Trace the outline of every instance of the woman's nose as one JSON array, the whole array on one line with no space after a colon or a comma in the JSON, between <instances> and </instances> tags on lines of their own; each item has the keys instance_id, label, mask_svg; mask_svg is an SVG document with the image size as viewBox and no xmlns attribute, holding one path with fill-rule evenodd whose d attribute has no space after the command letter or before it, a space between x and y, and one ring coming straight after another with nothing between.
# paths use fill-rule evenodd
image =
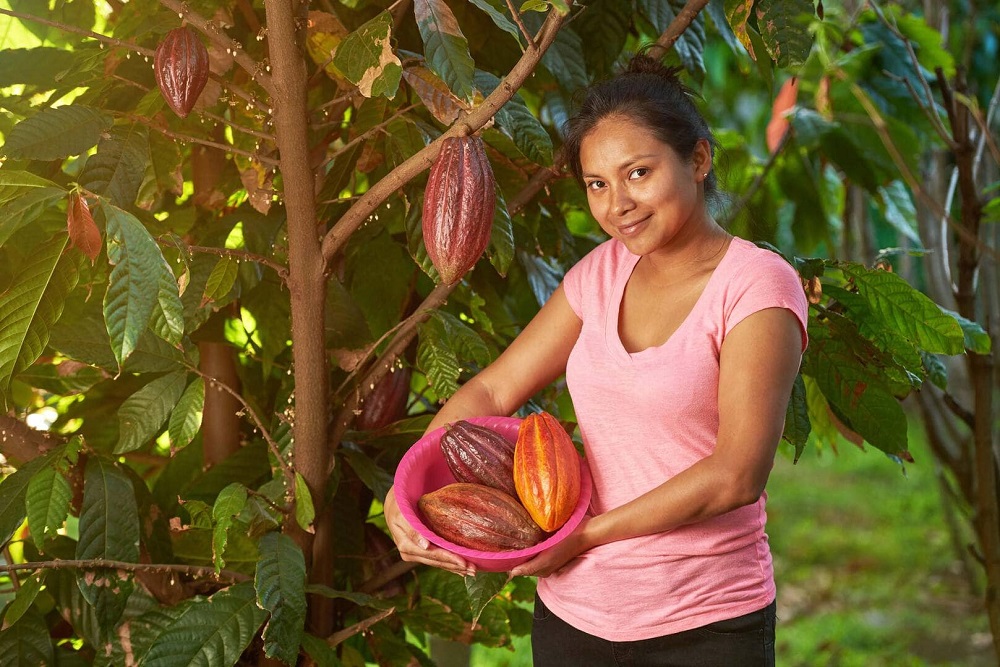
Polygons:
<instances>
[{"instance_id":1,"label":"woman's nose","mask_svg":"<svg viewBox=\"0 0 1000 667\"><path fill-rule=\"evenodd\" d=\"M623 215L634 208L634 202L629 195L625 188L619 188L614 192L613 206L613 210L616 215Z\"/></svg>"}]
</instances>

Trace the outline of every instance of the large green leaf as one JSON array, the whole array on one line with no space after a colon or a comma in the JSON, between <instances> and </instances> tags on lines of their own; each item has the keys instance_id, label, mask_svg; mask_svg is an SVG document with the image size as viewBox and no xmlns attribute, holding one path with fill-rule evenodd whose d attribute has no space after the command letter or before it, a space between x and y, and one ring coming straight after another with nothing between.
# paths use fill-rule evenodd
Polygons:
<instances>
[{"instance_id":1,"label":"large green leaf","mask_svg":"<svg viewBox=\"0 0 1000 667\"><path fill-rule=\"evenodd\" d=\"M0 296L0 405L6 411L12 381L17 374L32 364L43 352L48 342L50 329L61 316L67 296L77 283L80 254L73 252L64 252L70 239L65 235L60 235L33 251L9 289Z\"/></svg>"},{"instance_id":2,"label":"large green leaf","mask_svg":"<svg viewBox=\"0 0 1000 667\"><path fill-rule=\"evenodd\" d=\"M213 530L212 548L215 567L217 572L225 566L224 554L229 538L229 532L234 525L236 516L242 511L246 505L248 495L247 488L241 483L235 482L226 486L219 494L212 508Z\"/></svg>"},{"instance_id":3,"label":"large green leaf","mask_svg":"<svg viewBox=\"0 0 1000 667\"><path fill-rule=\"evenodd\" d=\"M785 422L783 430L783 438L792 444L795 450L795 461L799 458L808 440L811 429L807 399L807 393L805 384L801 374L796 377L787 409Z\"/></svg>"},{"instance_id":4,"label":"large green leaf","mask_svg":"<svg viewBox=\"0 0 1000 667\"><path fill-rule=\"evenodd\" d=\"M523 38L518 28L514 23L504 12L504 3L500 0L470 0L471 3L486 13L497 27L510 35L520 44Z\"/></svg>"},{"instance_id":5,"label":"large green leaf","mask_svg":"<svg viewBox=\"0 0 1000 667\"><path fill-rule=\"evenodd\" d=\"M755 9L758 27L768 53L780 68L791 68L801 66L807 58L812 46L812 37L809 26L815 14L814 0L758 0Z\"/></svg>"},{"instance_id":6,"label":"large green leaf","mask_svg":"<svg viewBox=\"0 0 1000 667\"><path fill-rule=\"evenodd\" d=\"M184 335L185 325L183 314L183 304L180 298L178 283L168 263L164 261L160 267L158 285L157 300L154 306L149 328L162 339L176 346L180 345Z\"/></svg>"},{"instance_id":7,"label":"large green leaf","mask_svg":"<svg viewBox=\"0 0 1000 667\"><path fill-rule=\"evenodd\" d=\"M26 495L31 478L47 463L49 456L44 456L32 460L13 473L0 481L0 546L5 546L18 527L24 520L26 516Z\"/></svg>"},{"instance_id":8,"label":"large green leaf","mask_svg":"<svg viewBox=\"0 0 1000 667\"><path fill-rule=\"evenodd\" d=\"M35 545L42 551L46 538L55 536L68 516L72 491L68 480L54 466L46 466L33 477L29 483L26 494L26 511L29 528Z\"/></svg>"},{"instance_id":9,"label":"large green leaf","mask_svg":"<svg viewBox=\"0 0 1000 667\"><path fill-rule=\"evenodd\" d=\"M208 599L198 599L185 603L175 619L159 632L140 665L144 667L190 667L198 665L206 667L228 667L235 664L266 618L266 613L258 607L253 585L248 582L232 586L217 593Z\"/></svg>"},{"instance_id":10,"label":"large green leaf","mask_svg":"<svg viewBox=\"0 0 1000 667\"><path fill-rule=\"evenodd\" d=\"M392 49L391 40L393 23L392 16L388 11L383 11L346 37L337 48L333 63L351 82L358 86L359 92L366 97L384 96L390 98L395 96L402 74L401 62Z\"/></svg>"},{"instance_id":11,"label":"large green leaf","mask_svg":"<svg viewBox=\"0 0 1000 667\"><path fill-rule=\"evenodd\" d=\"M45 582L46 570L40 570L25 578L20 580L20 586L13 601L5 608L3 619L3 626L8 627L16 623L31 608Z\"/></svg>"},{"instance_id":12,"label":"large green leaf","mask_svg":"<svg viewBox=\"0 0 1000 667\"><path fill-rule=\"evenodd\" d=\"M127 208L134 203L145 174L147 165L150 161L150 151L149 134L147 126L137 123L125 126L117 126L106 137L101 139L96 153L89 157L79 179L81 186L94 193L106 196L118 207Z\"/></svg>"},{"instance_id":13,"label":"large green leaf","mask_svg":"<svg viewBox=\"0 0 1000 667\"><path fill-rule=\"evenodd\" d=\"M269 657L275 657L290 665L295 665L303 636L307 605L305 592L306 574L305 560L302 551L290 537L277 532L271 532L261 538L259 545L260 556L255 575L255 584L259 606L271 613L263 632L265 654Z\"/></svg>"},{"instance_id":14,"label":"large green leaf","mask_svg":"<svg viewBox=\"0 0 1000 667\"><path fill-rule=\"evenodd\" d=\"M161 428L182 395L186 384L186 372L178 371L153 380L125 400L119 410L119 439L114 449L114 454L121 454L141 448L160 432Z\"/></svg>"},{"instance_id":15,"label":"large green leaf","mask_svg":"<svg viewBox=\"0 0 1000 667\"><path fill-rule=\"evenodd\" d=\"M495 210L489 245L487 251L491 263L501 276L506 276L514 256L515 246L512 221L503 195L499 188L496 191Z\"/></svg>"},{"instance_id":16,"label":"large green leaf","mask_svg":"<svg viewBox=\"0 0 1000 667\"><path fill-rule=\"evenodd\" d=\"M516 94L498 111L495 117L496 122L501 131L513 140L518 149L530 160L540 165L551 165L553 148L551 138L538 119L528 108L521 97ZM489 95L499 85L500 80L490 73L478 71L475 78L476 85L485 95Z\"/></svg>"},{"instance_id":17,"label":"large green leaf","mask_svg":"<svg viewBox=\"0 0 1000 667\"><path fill-rule=\"evenodd\" d=\"M961 327L955 319L942 311L940 307L928 297L917 290L898 275L883 270L869 270L862 266L854 264L844 264L840 266L846 275L853 279L859 294L867 300L873 313L879 317L884 325L894 329L926 351L944 354L960 354L964 349L964 335Z\"/></svg>"},{"instance_id":18,"label":"large green leaf","mask_svg":"<svg viewBox=\"0 0 1000 667\"><path fill-rule=\"evenodd\" d=\"M52 642L49 635L48 627L43 616L32 609L20 618L18 622L0 632L0 663L6 667L55 667L55 661Z\"/></svg>"},{"instance_id":19,"label":"large green leaf","mask_svg":"<svg viewBox=\"0 0 1000 667\"><path fill-rule=\"evenodd\" d=\"M81 154L96 145L101 134L112 125L112 120L98 109L77 105L68 105L43 110L19 123L12 129L0 151L9 158L24 158L38 160L54 160Z\"/></svg>"},{"instance_id":20,"label":"large green leaf","mask_svg":"<svg viewBox=\"0 0 1000 667\"><path fill-rule=\"evenodd\" d=\"M93 455L87 462L84 477L84 492L79 521L79 539L76 550L76 558L82 560L97 559L138 562L140 536L137 505L132 484L127 475L118 469L114 463ZM81 594L95 610L102 633L107 633L120 619L134 586L134 581L113 570L87 570L78 574L78 584Z\"/></svg>"},{"instance_id":21,"label":"large green leaf","mask_svg":"<svg viewBox=\"0 0 1000 667\"><path fill-rule=\"evenodd\" d=\"M159 292L159 271L164 259L155 241L139 220L133 215L114 206L106 205L107 223L107 243L108 257L113 266L104 302L104 311L106 323L116 361L121 366L135 350L139 339L149 323Z\"/></svg>"},{"instance_id":22,"label":"large green leaf","mask_svg":"<svg viewBox=\"0 0 1000 667\"><path fill-rule=\"evenodd\" d=\"M692 22L677 39L673 47L684 66L689 72L701 72L705 69L702 55L705 45L705 28L703 14L699 13ZM658 33L663 34L685 6L684 0L638 0L637 6L640 11L652 24Z\"/></svg>"},{"instance_id":23,"label":"large green leaf","mask_svg":"<svg viewBox=\"0 0 1000 667\"><path fill-rule=\"evenodd\" d=\"M434 328L427 328L427 334L422 326L417 352L417 367L426 375L428 382L433 388L439 399L446 399L458 390L457 382L461 372L460 364L453 350L447 345L447 341L440 340Z\"/></svg>"},{"instance_id":24,"label":"large green leaf","mask_svg":"<svg viewBox=\"0 0 1000 667\"><path fill-rule=\"evenodd\" d=\"M0 50L0 88L4 88L17 84L25 84L50 88L60 85L56 78L60 73L72 67L76 55L71 51L50 47L7 49Z\"/></svg>"},{"instance_id":25,"label":"large green leaf","mask_svg":"<svg viewBox=\"0 0 1000 667\"><path fill-rule=\"evenodd\" d=\"M473 91L473 77L475 66L469 51L468 43L452 11L444 0L414 0L414 11L419 31L424 44L424 52L429 68L444 80L458 97L471 102Z\"/></svg>"},{"instance_id":26,"label":"large green leaf","mask_svg":"<svg viewBox=\"0 0 1000 667\"><path fill-rule=\"evenodd\" d=\"M56 191L60 194L65 195L65 190L59 187L56 183L27 171L10 169L0 171L0 204L5 204L15 199L22 198L32 190L43 190Z\"/></svg>"},{"instance_id":27,"label":"large green leaf","mask_svg":"<svg viewBox=\"0 0 1000 667\"><path fill-rule=\"evenodd\" d=\"M200 429L203 414L205 393L204 380L199 377L194 380L184 391L170 415L168 430L171 446L174 450L186 447L193 439Z\"/></svg>"},{"instance_id":28,"label":"large green leaf","mask_svg":"<svg viewBox=\"0 0 1000 667\"><path fill-rule=\"evenodd\" d=\"M986 355L990 354L992 347L992 340L988 332L977 322L969 320L955 312L942 308L942 311L956 320L959 324L962 330L964 338L964 345L966 349L974 353L982 355Z\"/></svg>"}]
</instances>

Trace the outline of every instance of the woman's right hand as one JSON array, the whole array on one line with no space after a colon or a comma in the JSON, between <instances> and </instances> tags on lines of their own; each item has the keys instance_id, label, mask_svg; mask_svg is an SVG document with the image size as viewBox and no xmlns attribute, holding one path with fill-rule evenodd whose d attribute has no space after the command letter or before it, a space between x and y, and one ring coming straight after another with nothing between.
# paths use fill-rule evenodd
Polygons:
<instances>
[{"instance_id":1,"label":"woman's right hand","mask_svg":"<svg viewBox=\"0 0 1000 667\"><path fill-rule=\"evenodd\" d=\"M419 534L406 519L400 511L394 495L394 489L390 489L384 501L384 516L392 538L396 544L403 561L423 563L462 575L475 575L475 568L458 555L429 543L426 538Z\"/></svg>"}]
</instances>

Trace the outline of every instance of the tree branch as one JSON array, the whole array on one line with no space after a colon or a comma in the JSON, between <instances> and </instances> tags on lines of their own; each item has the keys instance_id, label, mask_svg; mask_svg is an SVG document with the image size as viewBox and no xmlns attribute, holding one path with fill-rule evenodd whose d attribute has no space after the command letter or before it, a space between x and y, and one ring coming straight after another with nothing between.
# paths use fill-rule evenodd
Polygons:
<instances>
[{"instance_id":1,"label":"tree branch","mask_svg":"<svg viewBox=\"0 0 1000 667\"><path fill-rule=\"evenodd\" d=\"M381 611L353 625L343 629L329 636L326 641L330 646L334 647L351 637L362 632L396 612L395 606L391 608Z\"/></svg>"},{"instance_id":2,"label":"tree branch","mask_svg":"<svg viewBox=\"0 0 1000 667\"><path fill-rule=\"evenodd\" d=\"M211 247L188 245L181 245L174 242L177 240L172 238L169 242L160 240L161 244L176 247L180 247L189 253L197 252L253 262L269 267L276 272L283 282L287 280L287 276L288 272L287 267L269 258L254 253L226 248Z\"/></svg>"},{"instance_id":3,"label":"tree branch","mask_svg":"<svg viewBox=\"0 0 1000 667\"><path fill-rule=\"evenodd\" d=\"M538 64L542 55L552 43L559 28L567 18L552 9L534 40L538 49L526 51L497 88L477 107L438 138L409 158L372 186L344 215L325 236L321 247L327 273L334 257L344 246L350 237L386 199L431 165L436 157L445 138L469 134L482 128L517 91Z\"/></svg>"},{"instance_id":4,"label":"tree branch","mask_svg":"<svg viewBox=\"0 0 1000 667\"><path fill-rule=\"evenodd\" d=\"M654 45L649 50L648 54L655 59L660 59L674 44L681 35L695 19L700 11L708 4L710 0L688 0L688 1Z\"/></svg>"},{"instance_id":5,"label":"tree branch","mask_svg":"<svg viewBox=\"0 0 1000 667\"><path fill-rule=\"evenodd\" d=\"M253 81L257 82L268 94L273 100L276 96L273 81L271 75L264 71L263 65L254 59L244 50L237 40L228 37L216 23L205 18L189 7L187 2L180 0L160 0L161 4L179 15L179 17L191 24L217 45L226 49L232 53L234 61L248 73Z\"/></svg>"},{"instance_id":6,"label":"tree branch","mask_svg":"<svg viewBox=\"0 0 1000 667\"><path fill-rule=\"evenodd\" d=\"M536 48L534 40L530 32L524 24L520 14L515 7L512 0L506 0L507 7L510 11L515 22L526 40L528 49L532 49Z\"/></svg>"},{"instance_id":7,"label":"tree branch","mask_svg":"<svg viewBox=\"0 0 1000 667\"><path fill-rule=\"evenodd\" d=\"M227 581L233 583L248 581L253 578L241 573L223 569L217 573L213 566L200 566L181 564L150 564L98 559L90 560L59 560L43 561L0 565L0 571L8 572L59 569L94 570L112 569L130 572L167 572L190 575L197 577L207 577L220 581Z\"/></svg>"}]
</instances>

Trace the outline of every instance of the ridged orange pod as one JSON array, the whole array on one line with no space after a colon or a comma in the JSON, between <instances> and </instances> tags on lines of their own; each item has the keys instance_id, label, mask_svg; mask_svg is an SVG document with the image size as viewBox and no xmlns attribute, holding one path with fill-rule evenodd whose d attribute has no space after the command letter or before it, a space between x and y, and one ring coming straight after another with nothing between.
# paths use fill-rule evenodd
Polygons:
<instances>
[{"instance_id":1,"label":"ridged orange pod","mask_svg":"<svg viewBox=\"0 0 1000 667\"><path fill-rule=\"evenodd\" d=\"M571 516L579 500L581 485L580 458L570 437L555 418L546 411L530 415L521 422L515 447L513 472L515 487L520 500L534 521L546 532L558 530Z\"/></svg>"}]
</instances>

